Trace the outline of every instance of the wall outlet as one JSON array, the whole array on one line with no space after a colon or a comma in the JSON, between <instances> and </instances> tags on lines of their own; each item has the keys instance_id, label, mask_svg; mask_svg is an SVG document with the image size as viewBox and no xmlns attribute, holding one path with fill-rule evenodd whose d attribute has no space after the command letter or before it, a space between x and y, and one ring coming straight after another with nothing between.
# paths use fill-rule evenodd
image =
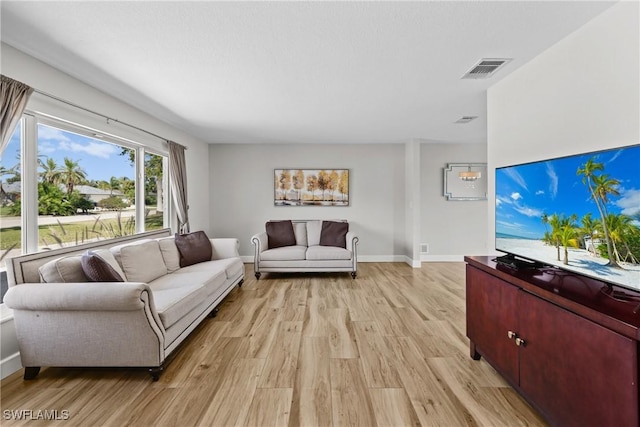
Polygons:
<instances>
[{"instance_id":1,"label":"wall outlet","mask_svg":"<svg viewBox=\"0 0 640 427\"><path fill-rule=\"evenodd\" d=\"M429 253L429 244L427 243L421 243L420 246L420 252L423 253Z\"/></svg>"}]
</instances>

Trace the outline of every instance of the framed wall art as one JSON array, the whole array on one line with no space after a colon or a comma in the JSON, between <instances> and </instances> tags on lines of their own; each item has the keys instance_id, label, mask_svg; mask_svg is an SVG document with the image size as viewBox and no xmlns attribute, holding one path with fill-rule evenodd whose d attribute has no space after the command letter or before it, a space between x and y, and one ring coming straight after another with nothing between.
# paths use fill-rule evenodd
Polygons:
<instances>
[{"instance_id":1,"label":"framed wall art","mask_svg":"<svg viewBox=\"0 0 640 427\"><path fill-rule=\"evenodd\" d=\"M449 163L444 170L444 196L449 200L460 200L464 201L473 200L487 200L487 163Z\"/></svg>"},{"instance_id":2,"label":"framed wall art","mask_svg":"<svg viewBox=\"0 0 640 427\"><path fill-rule=\"evenodd\" d=\"M349 169L274 169L274 206L349 206Z\"/></svg>"}]
</instances>

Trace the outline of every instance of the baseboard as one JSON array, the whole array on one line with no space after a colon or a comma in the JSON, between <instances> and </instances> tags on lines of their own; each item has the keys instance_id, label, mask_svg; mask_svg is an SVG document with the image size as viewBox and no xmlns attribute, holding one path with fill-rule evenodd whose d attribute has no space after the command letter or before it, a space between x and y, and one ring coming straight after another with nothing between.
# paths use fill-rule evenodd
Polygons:
<instances>
[{"instance_id":1,"label":"baseboard","mask_svg":"<svg viewBox=\"0 0 640 427\"><path fill-rule=\"evenodd\" d=\"M1 380L16 372L23 368L22 367L19 351L18 352L0 361L0 374Z\"/></svg>"},{"instance_id":2,"label":"baseboard","mask_svg":"<svg viewBox=\"0 0 640 427\"><path fill-rule=\"evenodd\" d=\"M401 255L358 255L358 263L382 262L405 262L410 265L412 265L409 258L405 256ZM253 264L254 260L254 256L241 256L242 262L246 264Z\"/></svg>"},{"instance_id":3,"label":"baseboard","mask_svg":"<svg viewBox=\"0 0 640 427\"><path fill-rule=\"evenodd\" d=\"M460 255L431 255L421 254L420 260L423 262L464 262L464 256Z\"/></svg>"}]
</instances>

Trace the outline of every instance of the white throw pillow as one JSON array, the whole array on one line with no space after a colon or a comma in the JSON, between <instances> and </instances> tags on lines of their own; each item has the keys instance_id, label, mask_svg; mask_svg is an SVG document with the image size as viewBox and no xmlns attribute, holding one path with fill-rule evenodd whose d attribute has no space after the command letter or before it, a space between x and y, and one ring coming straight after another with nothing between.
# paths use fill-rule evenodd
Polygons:
<instances>
[{"instance_id":1,"label":"white throw pillow","mask_svg":"<svg viewBox=\"0 0 640 427\"><path fill-rule=\"evenodd\" d=\"M125 274L128 281L149 283L157 278L167 274L167 269L163 258L158 241L153 240L145 243L126 246L120 248L120 261Z\"/></svg>"},{"instance_id":2,"label":"white throw pillow","mask_svg":"<svg viewBox=\"0 0 640 427\"><path fill-rule=\"evenodd\" d=\"M172 273L180 269L180 254L177 247L175 243L175 238L173 236L157 239L168 273Z\"/></svg>"},{"instance_id":3,"label":"white throw pillow","mask_svg":"<svg viewBox=\"0 0 640 427\"><path fill-rule=\"evenodd\" d=\"M88 282L89 280L84 273L81 262L82 255L71 255L52 260L43 265L38 269L41 281L44 283L65 283Z\"/></svg>"},{"instance_id":4,"label":"white throw pillow","mask_svg":"<svg viewBox=\"0 0 640 427\"><path fill-rule=\"evenodd\" d=\"M316 246L320 244L320 239L322 227L322 220L315 220L313 221L307 221L306 225L307 229L307 242L309 247Z\"/></svg>"}]
</instances>

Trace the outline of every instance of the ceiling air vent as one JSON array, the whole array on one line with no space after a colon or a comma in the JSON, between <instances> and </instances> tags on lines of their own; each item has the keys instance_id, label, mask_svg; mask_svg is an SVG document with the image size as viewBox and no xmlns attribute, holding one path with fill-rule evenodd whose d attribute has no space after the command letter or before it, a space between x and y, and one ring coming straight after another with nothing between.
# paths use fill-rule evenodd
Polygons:
<instances>
[{"instance_id":1,"label":"ceiling air vent","mask_svg":"<svg viewBox=\"0 0 640 427\"><path fill-rule=\"evenodd\" d=\"M479 117L477 116L462 116L462 117L453 123L458 124L464 124L468 123L477 118Z\"/></svg>"},{"instance_id":2,"label":"ceiling air vent","mask_svg":"<svg viewBox=\"0 0 640 427\"><path fill-rule=\"evenodd\" d=\"M505 64L512 60L508 58L486 58L481 60L476 64L466 73L461 77L464 79L485 79L490 77L499 69Z\"/></svg>"}]
</instances>

